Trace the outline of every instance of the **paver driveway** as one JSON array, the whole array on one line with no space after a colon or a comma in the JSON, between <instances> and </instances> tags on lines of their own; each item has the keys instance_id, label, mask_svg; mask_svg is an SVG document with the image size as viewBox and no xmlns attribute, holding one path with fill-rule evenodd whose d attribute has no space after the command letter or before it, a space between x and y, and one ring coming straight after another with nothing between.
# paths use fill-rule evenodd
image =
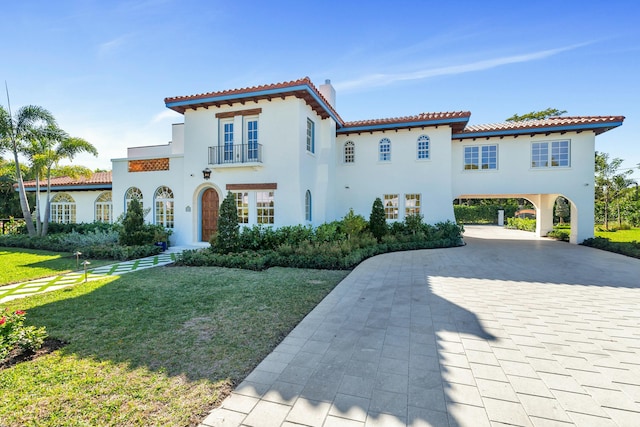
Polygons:
<instances>
[{"instance_id":1,"label":"paver driveway","mask_svg":"<svg viewBox=\"0 0 640 427\"><path fill-rule=\"evenodd\" d=\"M429 426L640 426L640 261L590 248L536 238L529 233L505 231L496 227L469 227L465 247L386 254L365 261L328 295L203 423L207 426Z\"/></svg>"}]
</instances>

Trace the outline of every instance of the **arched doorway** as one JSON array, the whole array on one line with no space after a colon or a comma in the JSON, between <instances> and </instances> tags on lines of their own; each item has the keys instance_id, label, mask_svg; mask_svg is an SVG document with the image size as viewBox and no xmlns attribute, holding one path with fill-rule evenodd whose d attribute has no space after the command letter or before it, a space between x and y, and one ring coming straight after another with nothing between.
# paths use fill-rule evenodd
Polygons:
<instances>
[{"instance_id":1,"label":"arched doorway","mask_svg":"<svg viewBox=\"0 0 640 427\"><path fill-rule=\"evenodd\" d=\"M219 211L219 197L217 191L212 188L208 188L203 191L201 199L201 241L207 242L210 238L217 230L217 226Z\"/></svg>"}]
</instances>

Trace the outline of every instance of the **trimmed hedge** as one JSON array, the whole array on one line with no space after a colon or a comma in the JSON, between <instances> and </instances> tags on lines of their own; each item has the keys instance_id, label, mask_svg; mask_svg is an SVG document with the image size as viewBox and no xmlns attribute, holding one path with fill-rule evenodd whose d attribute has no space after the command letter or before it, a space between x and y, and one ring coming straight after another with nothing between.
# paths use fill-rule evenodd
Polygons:
<instances>
[{"instance_id":1,"label":"trimmed hedge","mask_svg":"<svg viewBox=\"0 0 640 427\"><path fill-rule=\"evenodd\" d=\"M390 229L392 233L383 237L380 243L368 232L348 238L340 229L339 222L320 225L317 229L306 226L297 226L283 227L277 230L259 226L243 229L240 238L242 249L235 253L220 253L212 248L184 251L177 259L177 265L196 266L214 266L261 270L276 266L300 268L329 269L350 269L369 257L387 252L420 249L451 247L462 245L462 227L450 222L436 224L435 226L423 224L422 229L415 233L403 223L394 223ZM265 244L260 248L260 242Z\"/></svg>"},{"instance_id":2,"label":"trimmed hedge","mask_svg":"<svg viewBox=\"0 0 640 427\"><path fill-rule=\"evenodd\" d=\"M518 208L517 206L509 205L502 206L496 205L474 205L470 206L464 205L453 205L456 220L458 223L467 224L498 224L498 210L503 209L504 211L505 218L513 217Z\"/></svg>"},{"instance_id":3,"label":"trimmed hedge","mask_svg":"<svg viewBox=\"0 0 640 427\"><path fill-rule=\"evenodd\" d=\"M590 238L583 241L582 245L596 248L640 259L640 242L636 241L628 242L611 242L608 238L598 237Z\"/></svg>"},{"instance_id":4,"label":"trimmed hedge","mask_svg":"<svg viewBox=\"0 0 640 427\"><path fill-rule=\"evenodd\" d=\"M536 228L536 219L521 218L517 218L509 217L507 219L507 223L506 228L511 229L523 230L526 231L535 232Z\"/></svg>"}]
</instances>

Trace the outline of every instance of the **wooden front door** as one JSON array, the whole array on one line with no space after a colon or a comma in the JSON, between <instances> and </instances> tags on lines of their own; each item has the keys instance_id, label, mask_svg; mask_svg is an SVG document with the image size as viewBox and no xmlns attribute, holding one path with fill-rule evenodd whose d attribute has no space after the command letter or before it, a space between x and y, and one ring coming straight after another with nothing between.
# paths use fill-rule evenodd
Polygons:
<instances>
[{"instance_id":1,"label":"wooden front door","mask_svg":"<svg viewBox=\"0 0 640 427\"><path fill-rule=\"evenodd\" d=\"M219 211L219 197L217 191L214 189L210 188L205 190L202 195L201 210L202 225L201 240L204 241L209 241L211 235L217 231L217 226Z\"/></svg>"}]
</instances>

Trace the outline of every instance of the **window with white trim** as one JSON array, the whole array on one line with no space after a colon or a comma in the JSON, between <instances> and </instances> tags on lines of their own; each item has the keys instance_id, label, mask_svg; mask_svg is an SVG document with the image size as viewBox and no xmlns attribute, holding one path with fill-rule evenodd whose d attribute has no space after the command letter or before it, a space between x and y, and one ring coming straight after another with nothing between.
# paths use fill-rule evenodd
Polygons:
<instances>
[{"instance_id":1,"label":"window with white trim","mask_svg":"<svg viewBox=\"0 0 640 427\"><path fill-rule=\"evenodd\" d=\"M311 153L315 153L315 124L311 119L307 118L306 144L306 150Z\"/></svg>"},{"instance_id":2,"label":"window with white trim","mask_svg":"<svg viewBox=\"0 0 640 427\"><path fill-rule=\"evenodd\" d=\"M312 198L310 190L307 190L305 194L305 220L308 221L312 221Z\"/></svg>"},{"instance_id":3,"label":"window with white trim","mask_svg":"<svg viewBox=\"0 0 640 427\"><path fill-rule=\"evenodd\" d=\"M497 170L497 145L494 144L490 145L464 146L464 170Z\"/></svg>"},{"instance_id":4,"label":"window with white trim","mask_svg":"<svg viewBox=\"0 0 640 427\"><path fill-rule=\"evenodd\" d=\"M163 186L157 189L154 195L155 219L155 223L163 226L166 228L174 228L174 195L172 191L169 187Z\"/></svg>"},{"instance_id":5,"label":"window with white trim","mask_svg":"<svg viewBox=\"0 0 640 427\"><path fill-rule=\"evenodd\" d=\"M355 161L355 145L353 141L347 141L344 145L344 163L354 163Z\"/></svg>"},{"instance_id":6,"label":"window with white trim","mask_svg":"<svg viewBox=\"0 0 640 427\"><path fill-rule=\"evenodd\" d=\"M221 121L222 129L223 153L224 162L233 162L234 158L233 150L234 138L234 126L233 119Z\"/></svg>"},{"instance_id":7,"label":"window with white trim","mask_svg":"<svg viewBox=\"0 0 640 427\"><path fill-rule=\"evenodd\" d=\"M140 189L136 187L131 187L126 191L125 196L125 214L128 209L130 204L133 199L137 199L139 203L141 208L143 208L143 195Z\"/></svg>"},{"instance_id":8,"label":"window with white trim","mask_svg":"<svg viewBox=\"0 0 640 427\"><path fill-rule=\"evenodd\" d=\"M113 214L112 191L105 191L99 195L96 199L95 204L95 221L99 222L112 223L113 219Z\"/></svg>"},{"instance_id":9,"label":"window with white trim","mask_svg":"<svg viewBox=\"0 0 640 427\"><path fill-rule=\"evenodd\" d=\"M249 201L248 192L236 192L235 195L238 223L243 224L248 224L249 220Z\"/></svg>"},{"instance_id":10,"label":"window with white trim","mask_svg":"<svg viewBox=\"0 0 640 427\"><path fill-rule=\"evenodd\" d=\"M421 210L421 194L416 193L414 194L405 194L405 216L416 215L420 214Z\"/></svg>"},{"instance_id":11,"label":"window with white trim","mask_svg":"<svg viewBox=\"0 0 640 427\"><path fill-rule=\"evenodd\" d=\"M379 161L390 161L391 159L391 142L388 138L384 138L379 141Z\"/></svg>"},{"instance_id":12,"label":"window with white trim","mask_svg":"<svg viewBox=\"0 0 640 427\"><path fill-rule=\"evenodd\" d=\"M274 224L274 191L257 191L256 194L257 222L259 224Z\"/></svg>"},{"instance_id":13,"label":"window with white trim","mask_svg":"<svg viewBox=\"0 0 640 427\"><path fill-rule=\"evenodd\" d=\"M570 167L570 140L562 140L560 141L533 142L531 146L531 168L537 168L560 167Z\"/></svg>"},{"instance_id":14,"label":"window with white trim","mask_svg":"<svg viewBox=\"0 0 640 427\"><path fill-rule=\"evenodd\" d=\"M429 137L425 135L421 135L417 141L417 160L425 160L430 158L430 141Z\"/></svg>"},{"instance_id":15,"label":"window with white trim","mask_svg":"<svg viewBox=\"0 0 640 427\"><path fill-rule=\"evenodd\" d=\"M398 218L398 198L399 198L398 194L384 194L383 199L385 214L386 219L393 220Z\"/></svg>"},{"instance_id":16,"label":"window with white trim","mask_svg":"<svg viewBox=\"0 0 640 427\"><path fill-rule=\"evenodd\" d=\"M76 222L76 203L72 196L66 193L57 193L52 199L50 209L51 214L50 218L51 222L70 224Z\"/></svg>"},{"instance_id":17,"label":"window with white trim","mask_svg":"<svg viewBox=\"0 0 640 427\"><path fill-rule=\"evenodd\" d=\"M245 122L247 151L247 159L250 161L257 161L259 157L258 156L258 117L248 117Z\"/></svg>"}]
</instances>

